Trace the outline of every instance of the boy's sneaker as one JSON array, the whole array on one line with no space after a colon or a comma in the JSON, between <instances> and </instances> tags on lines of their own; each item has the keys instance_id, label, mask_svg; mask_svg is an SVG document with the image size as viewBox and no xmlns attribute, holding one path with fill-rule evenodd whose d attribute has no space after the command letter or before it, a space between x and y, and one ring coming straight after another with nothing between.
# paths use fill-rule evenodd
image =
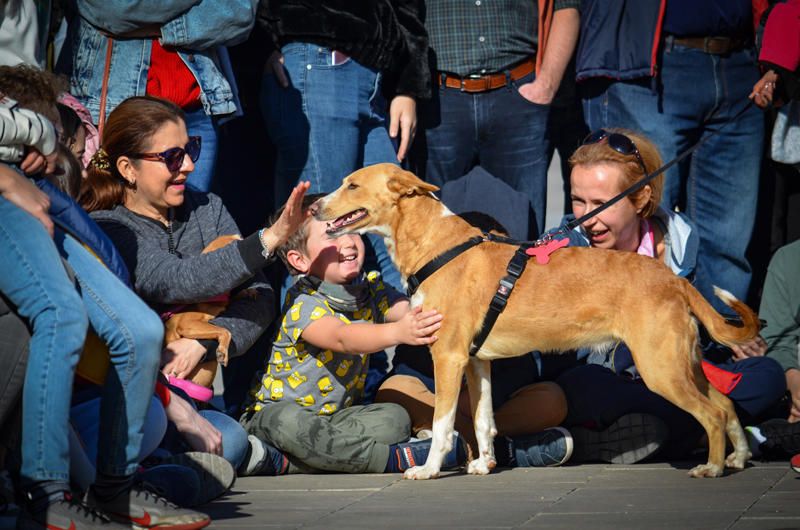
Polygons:
<instances>
[{"instance_id":1,"label":"boy's sneaker","mask_svg":"<svg viewBox=\"0 0 800 530\"><path fill-rule=\"evenodd\" d=\"M113 521L107 516L75 498L67 490L38 500L29 500L25 505L17 521L17 529L41 529L62 530L89 529L120 530L131 527Z\"/></svg>"},{"instance_id":2,"label":"boy's sneaker","mask_svg":"<svg viewBox=\"0 0 800 530\"><path fill-rule=\"evenodd\" d=\"M563 465L570 458L573 452L573 439L569 431L561 427L553 427L534 434L510 438L510 446L512 457L509 462L510 467L546 467Z\"/></svg>"},{"instance_id":3,"label":"boy's sneaker","mask_svg":"<svg viewBox=\"0 0 800 530\"><path fill-rule=\"evenodd\" d=\"M87 496L87 502L96 509L100 510L117 520L138 529L146 529L150 528L190 530L202 528L211 523L210 518L205 514L191 510L178 507L147 488L145 484L139 485L135 484L129 489L124 491L109 499L103 499L96 494L94 486L91 487Z\"/></svg>"},{"instance_id":4,"label":"boy's sneaker","mask_svg":"<svg viewBox=\"0 0 800 530\"><path fill-rule=\"evenodd\" d=\"M763 422L758 426L762 435L766 438L765 442L761 444L760 448L763 454L768 457L785 458L800 453L800 422L792 423L784 419L776 418Z\"/></svg>"},{"instance_id":5,"label":"boy's sneaker","mask_svg":"<svg viewBox=\"0 0 800 530\"><path fill-rule=\"evenodd\" d=\"M388 472L403 472L411 467L424 465L429 455L432 443L431 439L395 444L390 446L390 455L386 470ZM463 442L460 436L453 434L453 447L444 457L441 468L443 470L455 469L465 464L466 460L466 453Z\"/></svg>"},{"instance_id":6,"label":"boy's sneaker","mask_svg":"<svg viewBox=\"0 0 800 530\"><path fill-rule=\"evenodd\" d=\"M798 453L793 456L790 461L790 465L791 467L795 472L800 473L800 453Z\"/></svg>"},{"instance_id":7,"label":"boy's sneaker","mask_svg":"<svg viewBox=\"0 0 800 530\"><path fill-rule=\"evenodd\" d=\"M582 427L573 427L571 431L574 442L573 462L595 462L599 461L617 464L631 464L639 462L653 455L660 450L666 441L669 433L666 424L659 418L650 414L632 413L621 416L605 430L597 431Z\"/></svg>"},{"instance_id":8,"label":"boy's sneaker","mask_svg":"<svg viewBox=\"0 0 800 530\"><path fill-rule=\"evenodd\" d=\"M289 462L287 456L275 447L264 441L254 435L250 434L248 437L249 446L248 451L238 471L240 476L274 476L286 474L288 470Z\"/></svg>"},{"instance_id":9,"label":"boy's sneaker","mask_svg":"<svg viewBox=\"0 0 800 530\"><path fill-rule=\"evenodd\" d=\"M180 506L190 507L208 503L224 494L231 488L235 481L236 473L231 464L223 457L215 454L203 452L186 452L172 455L161 460L158 466L147 471L143 474L148 475L162 465L179 466L190 469L195 472L199 481L199 486L193 498L188 498L182 502L176 502L167 495L163 495ZM152 482L149 478L145 478L145 482Z\"/></svg>"}]
</instances>

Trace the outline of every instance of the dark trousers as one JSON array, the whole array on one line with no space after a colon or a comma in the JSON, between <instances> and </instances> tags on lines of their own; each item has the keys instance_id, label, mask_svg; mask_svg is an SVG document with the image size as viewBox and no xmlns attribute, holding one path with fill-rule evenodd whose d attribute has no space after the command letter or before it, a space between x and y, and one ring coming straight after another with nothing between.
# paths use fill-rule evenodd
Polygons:
<instances>
[{"instance_id":1,"label":"dark trousers","mask_svg":"<svg viewBox=\"0 0 800 530\"><path fill-rule=\"evenodd\" d=\"M7 304L6 300L0 295L0 469L4 469L5 463L2 454L6 450L19 447L19 441L21 421L21 400L29 349L30 333L25 323Z\"/></svg>"},{"instance_id":2,"label":"dark trousers","mask_svg":"<svg viewBox=\"0 0 800 530\"><path fill-rule=\"evenodd\" d=\"M534 73L501 88L481 93L468 93L452 88L435 88L432 100L422 108L421 121L425 131L426 152L425 177L427 181L441 187L444 183L459 178L478 165L529 198L535 214L538 231L544 226L546 202L546 185L548 162L545 137L550 106L532 103L519 94L518 86L533 81ZM527 211L519 214L527 216ZM532 237L539 234L528 234Z\"/></svg>"},{"instance_id":3,"label":"dark trousers","mask_svg":"<svg viewBox=\"0 0 800 530\"><path fill-rule=\"evenodd\" d=\"M632 380L600 365L588 364L570 369L560 375L556 380L567 396L568 414L564 423L567 427L581 425L603 430L621 416L630 413L646 413L659 417L667 424L670 434L666 449L662 454L668 458L680 458L696 447L699 439L704 431L698 422L689 414L648 389L641 379ZM728 397L732 400L743 425L750 425L762 419L782 397L786 389L783 371L778 363L767 357L755 357L741 361L717 364L720 368L742 374L742 378Z\"/></svg>"}]
</instances>

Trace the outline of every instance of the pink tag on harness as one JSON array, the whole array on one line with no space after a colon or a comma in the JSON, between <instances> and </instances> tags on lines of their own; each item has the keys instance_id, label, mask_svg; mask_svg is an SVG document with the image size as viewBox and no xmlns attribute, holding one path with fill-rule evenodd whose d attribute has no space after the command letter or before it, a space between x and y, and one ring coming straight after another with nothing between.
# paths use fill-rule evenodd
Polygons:
<instances>
[{"instance_id":1,"label":"pink tag on harness","mask_svg":"<svg viewBox=\"0 0 800 530\"><path fill-rule=\"evenodd\" d=\"M557 250L566 246L570 243L568 238L564 238L557 240L553 239L540 246L531 247L526 250L526 254L535 258L537 263L541 265L546 265L550 260L550 255Z\"/></svg>"}]
</instances>

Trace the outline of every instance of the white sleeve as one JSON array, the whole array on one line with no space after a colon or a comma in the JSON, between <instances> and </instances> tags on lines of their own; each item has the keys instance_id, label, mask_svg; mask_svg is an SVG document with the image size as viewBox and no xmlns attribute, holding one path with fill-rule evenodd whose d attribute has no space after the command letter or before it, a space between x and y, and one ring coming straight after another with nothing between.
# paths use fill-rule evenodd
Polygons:
<instances>
[{"instance_id":1,"label":"white sleeve","mask_svg":"<svg viewBox=\"0 0 800 530\"><path fill-rule=\"evenodd\" d=\"M11 108L0 106L0 147L13 147L20 151L22 146L30 146L35 148L44 155L49 155L55 151L57 138L53 125L44 117L32 111L15 107Z\"/></svg>"}]
</instances>

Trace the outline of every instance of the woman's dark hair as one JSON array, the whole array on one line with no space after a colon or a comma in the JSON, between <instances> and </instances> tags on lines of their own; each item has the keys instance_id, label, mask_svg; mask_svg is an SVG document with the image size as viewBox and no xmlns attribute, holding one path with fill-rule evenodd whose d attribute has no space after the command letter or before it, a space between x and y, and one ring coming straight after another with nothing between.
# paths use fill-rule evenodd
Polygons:
<instances>
[{"instance_id":1,"label":"woman's dark hair","mask_svg":"<svg viewBox=\"0 0 800 530\"><path fill-rule=\"evenodd\" d=\"M60 117L62 129L60 141L71 148L79 129L83 125L79 115L70 107L60 102L56 104Z\"/></svg>"},{"instance_id":2,"label":"woman's dark hair","mask_svg":"<svg viewBox=\"0 0 800 530\"><path fill-rule=\"evenodd\" d=\"M93 157L87 169L88 177L84 180L78 201L88 212L109 209L124 202L126 189L130 186L117 169L117 162L120 157L135 153L147 152L153 135L165 124L171 122L176 123L185 122L184 112L175 104L166 100L149 96L137 96L126 99L109 114L102 136L100 149Z\"/></svg>"},{"instance_id":3,"label":"woman's dark hair","mask_svg":"<svg viewBox=\"0 0 800 530\"><path fill-rule=\"evenodd\" d=\"M78 198L83 179L82 176L82 166L76 157L68 147L63 144L57 143L57 169L55 173L44 176L49 182L74 199Z\"/></svg>"}]
</instances>

